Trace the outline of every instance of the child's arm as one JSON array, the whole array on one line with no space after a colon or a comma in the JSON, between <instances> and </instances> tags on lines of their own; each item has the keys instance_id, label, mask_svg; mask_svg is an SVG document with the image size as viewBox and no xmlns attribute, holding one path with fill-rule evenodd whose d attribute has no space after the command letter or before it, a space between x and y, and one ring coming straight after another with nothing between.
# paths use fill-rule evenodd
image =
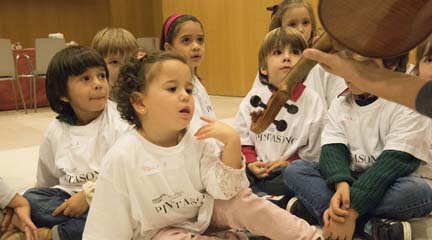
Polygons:
<instances>
[{"instance_id":1,"label":"child's arm","mask_svg":"<svg viewBox=\"0 0 432 240\"><path fill-rule=\"evenodd\" d=\"M359 177L357 181L352 184L350 193L351 203L351 207L356 210L359 215L359 217L380 202L386 191L393 182L398 178L408 175L416 170L420 164L421 161L408 153L394 150L384 150L377 159L374 165L373 165L364 173Z\"/></svg>"},{"instance_id":2,"label":"child's arm","mask_svg":"<svg viewBox=\"0 0 432 240\"><path fill-rule=\"evenodd\" d=\"M53 147L50 141L50 137L46 134L40 146L39 151L39 156L37 172L36 176L37 180L36 187L52 187L59 184L59 178L55 174L55 155L53 151Z\"/></svg>"},{"instance_id":3,"label":"child's arm","mask_svg":"<svg viewBox=\"0 0 432 240\"><path fill-rule=\"evenodd\" d=\"M319 167L323 175L326 180L327 184L331 189L335 188L337 183L342 182L346 182L351 185L354 181L354 179L351 175L349 165L350 154L349 150L346 145L342 144L327 144L322 146L319 163Z\"/></svg>"},{"instance_id":4,"label":"child's arm","mask_svg":"<svg viewBox=\"0 0 432 240\"><path fill-rule=\"evenodd\" d=\"M37 228L33 223L30 218L30 206L28 202L25 198L18 194L12 189L7 186L0 177L0 209L6 208L13 209L13 210L6 211L4 218L1 222L1 232L6 231L12 219L14 219L13 224L20 228L25 234L28 239L37 239Z\"/></svg>"},{"instance_id":5,"label":"child's arm","mask_svg":"<svg viewBox=\"0 0 432 240\"><path fill-rule=\"evenodd\" d=\"M235 169L241 169L242 165L240 138L233 128L219 121L205 117L201 117L202 121L203 120L209 123L208 124L200 128L195 134L198 140L210 138L214 138L220 141L224 144L224 148L222 153L221 160L224 164Z\"/></svg>"},{"instance_id":6,"label":"child's arm","mask_svg":"<svg viewBox=\"0 0 432 240\"><path fill-rule=\"evenodd\" d=\"M245 166L242 160L240 142L239 138L234 129L223 123L203 117L202 119L209 122L209 124L199 129L196 134L197 139L215 138L226 144L221 155L214 141L206 141L204 145L203 154L201 158L200 167L201 177L203 184L210 195L217 199L229 199L235 195L241 190L248 187L249 183L246 176Z\"/></svg>"}]
</instances>

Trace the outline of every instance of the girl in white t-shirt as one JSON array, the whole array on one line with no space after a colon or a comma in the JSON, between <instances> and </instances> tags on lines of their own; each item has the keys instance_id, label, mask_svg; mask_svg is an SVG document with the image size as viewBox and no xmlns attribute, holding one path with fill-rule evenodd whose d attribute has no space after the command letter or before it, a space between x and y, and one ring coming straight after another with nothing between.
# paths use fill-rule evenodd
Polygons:
<instances>
[{"instance_id":1,"label":"girl in white t-shirt","mask_svg":"<svg viewBox=\"0 0 432 240\"><path fill-rule=\"evenodd\" d=\"M283 182L284 169L294 160L301 159L318 162L320 150L320 135L325 122L327 109L323 101L316 92L300 83L294 89L291 98L286 102L290 107L281 109L274 120L286 123L284 128L272 124L261 133L257 134L251 131L251 113L262 108L256 104L253 106L252 102L258 98L264 103L268 102L273 93L271 89L264 85L251 89L241 103L233 125L241 137L242 151L246 158L247 168L247 174L252 191L260 196L269 195L286 195L285 200L291 197ZM259 64L261 77L274 86L278 86L283 78L295 66L302 55L303 50L307 47L306 43L299 32L290 28L276 28L267 34L259 50ZM275 201L280 207L285 207L286 201ZM296 111L289 110L294 108Z\"/></svg>"},{"instance_id":2,"label":"girl in white t-shirt","mask_svg":"<svg viewBox=\"0 0 432 240\"><path fill-rule=\"evenodd\" d=\"M195 130L207 123L200 119L201 116L212 118L216 118L209 96L202 82L202 80L198 75L198 68L202 62L205 56L205 38L204 29L202 23L194 16L186 14L173 14L167 18L162 28L160 44L160 50L177 53L183 55L187 60L188 64L193 70L193 77L194 91L193 95L195 100L195 111L194 116L191 122L190 128Z\"/></svg>"},{"instance_id":3,"label":"girl in white t-shirt","mask_svg":"<svg viewBox=\"0 0 432 240\"><path fill-rule=\"evenodd\" d=\"M207 239L211 231L229 229L246 230L275 239L317 239L318 235L315 228L268 202L257 197L247 189L248 185L241 154L239 137L231 127L213 119L201 117L206 124L195 133L188 129L195 108L193 94L194 89L191 70L183 56L173 53L149 54L124 66L121 71L119 85L115 87L118 98L118 104L122 117L134 125L136 130L123 135L105 157L104 166L100 175L84 233L84 239L125 239ZM229 232L223 236L215 237L210 239L224 239L234 234L240 237L245 237L243 232ZM213 138L224 143L224 150L220 152Z\"/></svg>"},{"instance_id":4,"label":"girl in white t-shirt","mask_svg":"<svg viewBox=\"0 0 432 240\"><path fill-rule=\"evenodd\" d=\"M51 229L53 239L81 239L91 198L94 190L93 183L99 175L102 158L119 136L130 128L129 124L121 118L115 104L108 100L109 95L108 70L103 58L96 51L86 47L74 46L59 51L53 58L48 67L46 80L47 98L53 111L59 114L50 124L46 130L39 151L36 188L29 189L24 195L30 203L32 220L39 227L47 227Z\"/></svg>"}]
</instances>

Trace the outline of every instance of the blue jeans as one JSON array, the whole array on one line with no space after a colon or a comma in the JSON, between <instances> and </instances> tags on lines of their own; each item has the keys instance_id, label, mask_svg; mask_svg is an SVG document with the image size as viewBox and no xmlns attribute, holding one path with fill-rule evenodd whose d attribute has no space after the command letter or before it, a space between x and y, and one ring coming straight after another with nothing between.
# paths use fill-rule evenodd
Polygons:
<instances>
[{"instance_id":1,"label":"blue jeans","mask_svg":"<svg viewBox=\"0 0 432 240\"><path fill-rule=\"evenodd\" d=\"M411 218L423 217L429 214L432 210L432 190L426 180L419 177L411 176L406 176L397 179L386 192L382 200L377 206L366 213L362 218L363 223L373 217L383 218L397 220L407 220ZM320 224L323 225L323 213L329 207L330 200L335 191L329 188L317 164L308 161L300 160L292 163L286 168L284 176L284 182L288 189L294 192L298 198L309 212L313 215Z\"/></svg>"},{"instance_id":2,"label":"blue jeans","mask_svg":"<svg viewBox=\"0 0 432 240\"><path fill-rule=\"evenodd\" d=\"M76 218L65 216L61 213L55 217L51 215L53 211L67 199L71 197L68 193L60 189L52 188L32 188L25 192L24 197L29 201L31 208L31 218L37 227L46 227L51 228L57 225L58 234L61 240L81 240L87 216L87 212Z\"/></svg>"}]
</instances>

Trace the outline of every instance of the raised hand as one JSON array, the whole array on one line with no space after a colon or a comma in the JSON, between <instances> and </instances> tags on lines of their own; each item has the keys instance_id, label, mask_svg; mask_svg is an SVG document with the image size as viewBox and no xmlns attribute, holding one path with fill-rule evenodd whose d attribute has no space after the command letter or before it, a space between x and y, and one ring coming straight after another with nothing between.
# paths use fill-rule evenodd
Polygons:
<instances>
[{"instance_id":1,"label":"raised hand","mask_svg":"<svg viewBox=\"0 0 432 240\"><path fill-rule=\"evenodd\" d=\"M237 132L230 126L220 121L202 116L201 119L202 120L208 123L200 128L199 128L195 134L196 138L200 140L210 138L214 138L220 141L226 145L230 142L239 138Z\"/></svg>"}]
</instances>

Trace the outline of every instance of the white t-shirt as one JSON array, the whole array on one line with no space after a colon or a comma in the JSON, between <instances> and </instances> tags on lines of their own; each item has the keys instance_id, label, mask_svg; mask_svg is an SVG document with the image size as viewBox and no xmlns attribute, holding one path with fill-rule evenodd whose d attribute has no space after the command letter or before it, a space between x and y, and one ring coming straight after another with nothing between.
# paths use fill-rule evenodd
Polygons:
<instances>
[{"instance_id":1,"label":"white t-shirt","mask_svg":"<svg viewBox=\"0 0 432 240\"><path fill-rule=\"evenodd\" d=\"M311 89L317 92L319 96L323 99L326 104L326 108L330 107L331 103L341 92L347 88L344 79L336 75L330 73L324 70L321 65L317 64L311 70L308 74L303 84L307 86ZM257 74L253 84L253 88L257 87L263 85L259 80L259 74Z\"/></svg>"},{"instance_id":2,"label":"white t-shirt","mask_svg":"<svg viewBox=\"0 0 432 240\"><path fill-rule=\"evenodd\" d=\"M119 137L119 136L132 127L125 120L121 119L120 115L116 108L116 104L110 101L108 101L104 110L100 116L85 126L73 126L56 119L50 123L44 134L43 140L40 147L37 174L37 187L52 187L59 188L71 194L82 191L82 185L88 181L96 181L99 174L102 159L109 149Z\"/></svg>"},{"instance_id":3,"label":"white t-shirt","mask_svg":"<svg viewBox=\"0 0 432 240\"><path fill-rule=\"evenodd\" d=\"M211 118L216 119L216 115L215 114L208 94L205 88L202 84L200 80L195 76L194 76L192 81L194 86L194 91L193 95L194 99L195 111L192 119L189 128L194 132L207 123L200 119L201 116L205 116Z\"/></svg>"},{"instance_id":4,"label":"white t-shirt","mask_svg":"<svg viewBox=\"0 0 432 240\"><path fill-rule=\"evenodd\" d=\"M169 226L182 228L197 233L202 233L209 227L215 199L229 199L249 185L245 172L244 163L241 169L233 169L223 164L219 159L220 152L214 141L198 140L188 131L178 144L172 147L160 147L148 141L135 131L131 131L121 137L106 155L102 172L96 185L96 191L88 217L83 236L85 240L116 239L149 239L162 228Z\"/></svg>"},{"instance_id":5,"label":"white t-shirt","mask_svg":"<svg viewBox=\"0 0 432 240\"><path fill-rule=\"evenodd\" d=\"M329 111L329 120L322 134L322 145L338 143L345 144L350 150L352 159L350 167L352 171L361 173L365 171L373 165L380 154L385 150L393 150L402 151L411 154L423 162L413 175L419 175L432 180L432 172L430 168L432 161L430 146L432 136L431 131L432 127L430 119L421 115L416 112L401 105L379 98L374 102L368 105L360 107L356 104L351 95L336 98Z\"/></svg>"},{"instance_id":6,"label":"white t-shirt","mask_svg":"<svg viewBox=\"0 0 432 240\"><path fill-rule=\"evenodd\" d=\"M254 133L250 130L251 122L250 112L260 110L260 107L254 108L250 103L251 96L258 95L263 103L267 103L272 94L267 86L262 85L252 89L242 101L233 124L234 127L240 135L242 145L254 145L258 160L266 162L281 159L287 159L297 153L301 159L315 161L319 161L320 147L320 135L326 121L327 110L325 105L322 100L315 91L311 90L306 87L301 95L296 102L289 100L286 103L298 106L298 112L295 114L288 113L283 107L274 120L285 120L287 124L287 129L282 132L278 131L275 125L271 124L266 130L259 134Z\"/></svg>"},{"instance_id":7,"label":"white t-shirt","mask_svg":"<svg viewBox=\"0 0 432 240\"><path fill-rule=\"evenodd\" d=\"M4 182L2 178L0 178L0 210L6 207L10 202L16 194L17 192L15 191L7 185Z\"/></svg>"}]
</instances>

